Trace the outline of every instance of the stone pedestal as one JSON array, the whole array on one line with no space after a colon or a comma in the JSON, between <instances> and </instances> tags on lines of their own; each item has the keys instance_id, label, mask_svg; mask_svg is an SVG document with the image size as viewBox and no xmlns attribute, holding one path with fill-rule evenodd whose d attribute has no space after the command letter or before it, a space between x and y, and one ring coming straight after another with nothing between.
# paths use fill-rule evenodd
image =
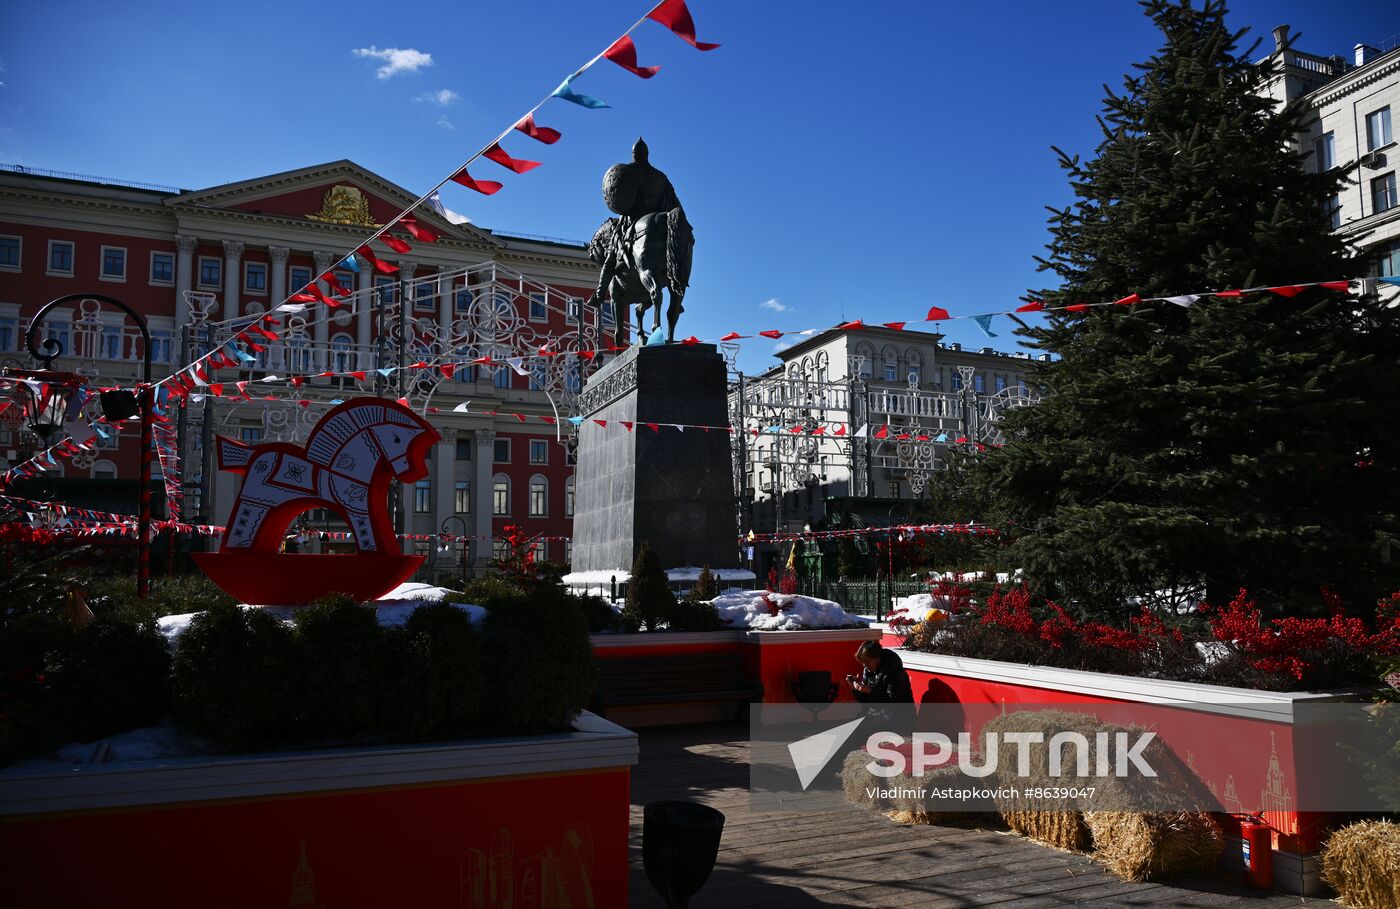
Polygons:
<instances>
[{"instance_id":1,"label":"stone pedestal","mask_svg":"<svg viewBox=\"0 0 1400 909\"><path fill-rule=\"evenodd\" d=\"M643 542L656 551L664 568L687 566L736 567L739 562L725 363L713 345L660 345L630 348L590 378L581 397L582 416L576 467L576 506L573 528L572 572L630 570ZM630 433L619 424L624 421L634 424ZM682 432L670 424L688 425ZM659 433L645 424L658 423ZM606 420L606 429L593 421ZM714 427L707 432L695 427Z\"/></svg>"}]
</instances>

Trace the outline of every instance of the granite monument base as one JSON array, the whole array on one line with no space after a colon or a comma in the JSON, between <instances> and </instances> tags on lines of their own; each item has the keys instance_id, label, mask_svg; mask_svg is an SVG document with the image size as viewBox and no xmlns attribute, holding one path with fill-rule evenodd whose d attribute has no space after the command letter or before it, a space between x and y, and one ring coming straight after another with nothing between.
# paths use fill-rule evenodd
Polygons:
<instances>
[{"instance_id":1,"label":"granite monument base","mask_svg":"<svg viewBox=\"0 0 1400 909\"><path fill-rule=\"evenodd\" d=\"M665 568L684 566L738 567L739 559L727 398L727 375L724 361L713 345L682 345L632 346L590 378L580 399L582 416L577 453L575 506L571 568L572 572L630 570L643 543L650 544ZM634 425L630 432L620 425L625 422Z\"/></svg>"}]
</instances>

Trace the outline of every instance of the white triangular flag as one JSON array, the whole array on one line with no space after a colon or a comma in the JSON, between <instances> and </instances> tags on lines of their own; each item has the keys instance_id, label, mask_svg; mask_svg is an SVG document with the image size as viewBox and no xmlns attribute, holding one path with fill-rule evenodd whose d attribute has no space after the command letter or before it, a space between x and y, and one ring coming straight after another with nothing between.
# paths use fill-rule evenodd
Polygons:
<instances>
[{"instance_id":1,"label":"white triangular flag","mask_svg":"<svg viewBox=\"0 0 1400 909\"><path fill-rule=\"evenodd\" d=\"M266 383L281 381L280 377L276 375L269 375L257 380Z\"/></svg>"},{"instance_id":2,"label":"white triangular flag","mask_svg":"<svg viewBox=\"0 0 1400 909\"><path fill-rule=\"evenodd\" d=\"M465 413L469 411L470 400L457 405L453 408L453 412L461 413Z\"/></svg>"},{"instance_id":3,"label":"white triangular flag","mask_svg":"<svg viewBox=\"0 0 1400 909\"><path fill-rule=\"evenodd\" d=\"M864 438L867 436L868 424L863 424L853 435L854 438Z\"/></svg>"},{"instance_id":4,"label":"white triangular flag","mask_svg":"<svg viewBox=\"0 0 1400 909\"><path fill-rule=\"evenodd\" d=\"M1183 307L1189 307L1200 299L1202 295L1192 294L1183 295L1168 297L1165 298L1167 301Z\"/></svg>"},{"instance_id":5,"label":"white triangular flag","mask_svg":"<svg viewBox=\"0 0 1400 909\"><path fill-rule=\"evenodd\" d=\"M518 375L525 376L529 376L529 371L523 366L523 357L511 357L505 361Z\"/></svg>"},{"instance_id":6,"label":"white triangular flag","mask_svg":"<svg viewBox=\"0 0 1400 909\"><path fill-rule=\"evenodd\" d=\"M670 424L680 432L684 432L684 426L681 424Z\"/></svg>"}]
</instances>

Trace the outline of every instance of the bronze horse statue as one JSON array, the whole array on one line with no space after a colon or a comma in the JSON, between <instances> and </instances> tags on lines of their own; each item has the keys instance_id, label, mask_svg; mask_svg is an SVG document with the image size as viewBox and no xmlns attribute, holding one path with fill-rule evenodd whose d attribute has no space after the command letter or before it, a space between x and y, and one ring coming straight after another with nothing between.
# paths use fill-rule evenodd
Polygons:
<instances>
[{"instance_id":1,"label":"bronze horse statue","mask_svg":"<svg viewBox=\"0 0 1400 909\"><path fill-rule=\"evenodd\" d=\"M589 302L611 301L618 306L635 307L638 335L645 338L645 312L653 309L653 332L660 327L663 288L670 290L667 310L668 342L675 342L675 325L684 309L682 301L689 282L694 241L692 229L670 183L664 173L649 164L646 144L640 138L634 146L632 163L615 165L604 175L603 200L618 217L605 220L587 247L588 255L601 269L598 285Z\"/></svg>"}]
</instances>

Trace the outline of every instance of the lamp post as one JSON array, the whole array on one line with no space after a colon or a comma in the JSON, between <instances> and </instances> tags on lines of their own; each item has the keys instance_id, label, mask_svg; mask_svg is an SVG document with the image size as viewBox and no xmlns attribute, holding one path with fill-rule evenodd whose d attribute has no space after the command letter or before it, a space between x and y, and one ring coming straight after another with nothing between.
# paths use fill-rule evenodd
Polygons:
<instances>
[{"instance_id":1,"label":"lamp post","mask_svg":"<svg viewBox=\"0 0 1400 909\"><path fill-rule=\"evenodd\" d=\"M137 543L137 591L140 598L148 597L150 584L150 541L151 509L150 484L152 469L152 415L154 407L154 389L152 385L152 357L151 336L146 320L127 304L107 295L92 293L76 293L59 297L42 306L32 318L26 336L26 348L33 357L43 363L42 371L6 370L9 375L35 382L41 376L62 382L75 389L80 377L51 370L53 361L65 354L63 342L53 337L39 338L45 316L54 308L78 300L94 300L102 304L111 304L131 318L141 333L143 344L143 378L135 408L140 416L140 464ZM123 419L133 414L131 395L108 392L103 397L104 414L110 419ZM61 412L57 423L53 422L51 409L36 414L30 423L38 435L51 435L62 427Z\"/></svg>"},{"instance_id":2,"label":"lamp post","mask_svg":"<svg viewBox=\"0 0 1400 909\"><path fill-rule=\"evenodd\" d=\"M442 523L440 530L444 536L449 533L448 529L450 522L455 521L459 522L462 528L461 533L463 540L462 565L462 578L464 585L468 580L469 550L470 543L467 539L468 533L468 527L465 519L459 515L453 514L446 517ZM451 552L451 540L444 539L439 548L440 552Z\"/></svg>"}]
</instances>

